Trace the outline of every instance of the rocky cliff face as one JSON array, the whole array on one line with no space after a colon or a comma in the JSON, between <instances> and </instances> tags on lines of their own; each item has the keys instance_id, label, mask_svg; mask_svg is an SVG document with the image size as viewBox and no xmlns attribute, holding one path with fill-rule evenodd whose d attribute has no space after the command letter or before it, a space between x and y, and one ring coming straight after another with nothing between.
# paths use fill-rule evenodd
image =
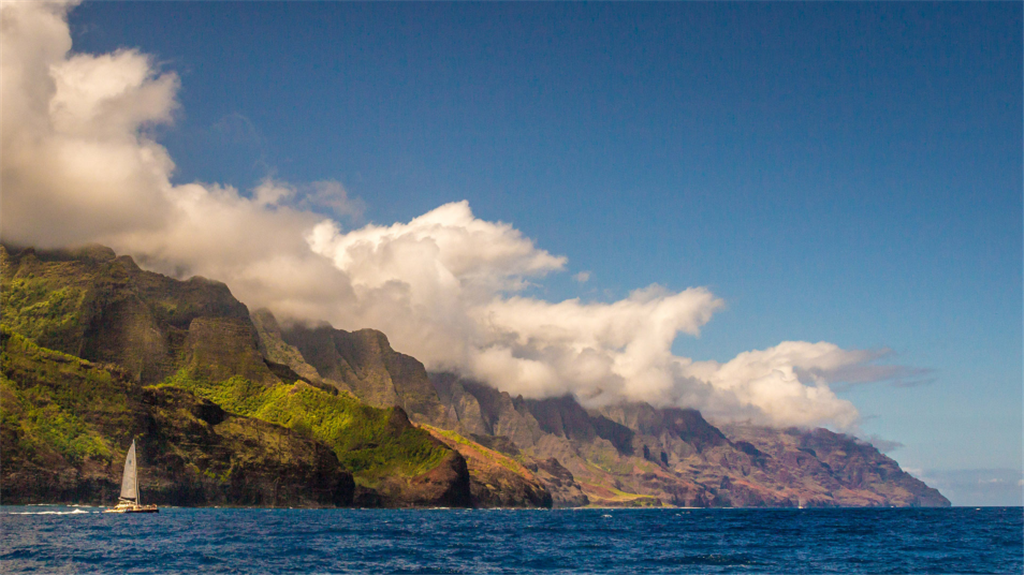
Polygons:
<instances>
[{"instance_id":1,"label":"rocky cliff face","mask_svg":"<svg viewBox=\"0 0 1024 575\"><path fill-rule=\"evenodd\" d=\"M224 285L199 278L179 281L139 269L132 260L100 247L71 251L11 251L0 245L0 302L4 352L0 434L2 494L5 501L107 501L116 494L125 447L137 436L153 474L142 480L150 501L179 504L421 506L573 506L586 504L628 506L942 506L950 503L865 442L824 430L780 430L743 426L715 427L696 411L631 404L585 410L574 398L524 399L451 374L427 374L420 361L392 350L385 335L370 329L349 332L328 327L280 326L268 311L249 312Z\"/></svg>"},{"instance_id":2,"label":"rocky cliff face","mask_svg":"<svg viewBox=\"0 0 1024 575\"><path fill-rule=\"evenodd\" d=\"M282 330L267 311L260 311L259 324L265 325L263 341L266 347L274 349L294 349L298 354L280 354L277 360L299 371L312 369L326 382L342 390L348 391L367 404L377 407L401 406L414 422L445 426L449 424L444 410L421 362L410 356L392 350L385 333L370 329L348 332L325 325L313 328L298 325Z\"/></svg>"},{"instance_id":3,"label":"rocky cliff face","mask_svg":"<svg viewBox=\"0 0 1024 575\"><path fill-rule=\"evenodd\" d=\"M820 506L949 506L949 502L937 492L899 469L898 465L871 446L851 437L823 430L782 430L745 426L715 427L694 410L673 408L659 409L643 403L604 407L599 411L587 411L570 397L535 400L512 397L476 382L463 380L451 374L434 374L432 378L442 401L463 428L507 438L536 466L541 461L557 461L591 504L615 506L648 506L652 505L773 507ZM566 493L552 478L537 476L553 494Z\"/></svg>"},{"instance_id":4,"label":"rocky cliff face","mask_svg":"<svg viewBox=\"0 0 1024 575\"><path fill-rule=\"evenodd\" d=\"M591 502L575 479L571 472L561 465L557 459L549 458L545 460L529 460L525 466L532 472L542 486L551 494L553 507L579 507L586 506Z\"/></svg>"},{"instance_id":5,"label":"rocky cliff face","mask_svg":"<svg viewBox=\"0 0 1024 575\"><path fill-rule=\"evenodd\" d=\"M466 461L470 474L471 503L475 507L552 507L552 496L530 468L525 467L513 458L463 437L455 432L426 426L432 435L460 453Z\"/></svg>"},{"instance_id":6,"label":"rocky cliff face","mask_svg":"<svg viewBox=\"0 0 1024 575\"><path fill-rule=\"evenodd\" d=\"M91 361L116 364L126 370L133 380L146 384L159 382L186 366L215 379L239 375L265 384L276 380L258 350L258 336L250 322L247 308L235 299L224 284L196 277L184 282L142 270L128 256L116 257L113 251L99 247L68 251L37 251L29 249L12 254L0 246L2 277L0 299L7 328L24 335L39 345Z\"/></svg>"},{"instance_id":7,"label":"rocky cliff face","mask_svg":"<svg viewBox=\"0 0 1024 575\"><path fill-rule=\"evenodd\" d=\"M949 501L937 491L900 469L895 461L881 453L874 447L853 437L821 429L810 430L788 429L782 430L753 426L727 425L722 429L741 448L756 454L760 467L804 506L949 506ZM802 485L802 489L792 488L794 484Z\"/></svg>"},{"instance_id":8,"label":"rocky cliff face","mask_svg":"<svg viewBox=\"0 0 1024 575\"><path fill-rule=\"evenodd\" d=\"M0 334L3 370L0 380L0 447L4 455L0 476L0 495L5 503L68 502L109 504L117 501L126 449L134 438L139 442L140 485L144 502L176 505L343 506L351 504L355 490L352 475L341 468L333 452L322 444L286 428L230 414L212 403L175 388L142 387L127 372L113 365L100 365L39 347L5 329Z\"/></svg>"},{"instance_id":9,"label":"rocky cliff face","mask_svg":"<svg viewBox=\"0 0 1024 575\"><path fill-rule=\"evenodd\" d=\"M353 473L361 500L389 506L468 505L470 498L468 471L460 455L411 424L403 413L366 406L312 376L307 384L293 368L267 359L261 337L245 306L233 298L225 285L198 278L180 281L139 269L131 259L97 247L71 251L10 250L0 245L0 306L5 333L43 346L26 361L31 365L5 376L5 393L18 401L2 405L6 441L2 466L5 494L15 497L79 497L89 501L105 497L106 481L120 480L116 454L131 442L128 432L154 440L141 442L165 472L152 487L154 502L315 505L351 502ZM115 372L123 385L133 385L131 393L120 391L121 410L146 423L144 427L126 420L115 438L109 439L86 403L63 405L57 428L43 414L57 409L50 399L36 405L32 373L47 372L60 357L100 367L93 380ZM226 416L202 432L190 415L189 401L219 406ZM65 419L88 431L76 434L84 456L61 461L52 455L69 449ZM284 462L305 460L324 451L334 453L335 474L321 462L314 471L289 468ZM41 492L32 490L36 479L52 467L67 480ZM323 492L331 483L323 473L350 487L341 497L306 494ZM92 384L89 379L66 383L61 394L83 394ZM413 369L405 357L388 360L397 373ZM114 389L100 386L93 398L110 402ZM26 438L38 448L23 452ZM188 457L182 455L185 444L194 446ZM142 386L160 383L160 392ZM271 440L277 452L260 443ZM144 397L157 403L140 404Z\"/></svg>"}]
</instances>

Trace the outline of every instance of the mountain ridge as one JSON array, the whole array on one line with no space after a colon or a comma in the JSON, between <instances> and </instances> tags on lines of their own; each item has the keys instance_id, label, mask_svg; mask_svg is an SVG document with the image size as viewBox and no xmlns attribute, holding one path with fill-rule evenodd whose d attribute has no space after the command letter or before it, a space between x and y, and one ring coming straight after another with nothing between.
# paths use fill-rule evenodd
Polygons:
<instances>
[{"instance_id":1,"label":"mountain ridge","mask_svg":"<svg viewBox=\"0 0 1024 575\"><path fill-rule=\"evenodd\" d=\"M828 506L948 506L950 502L937 491L900 469L898 464L865 442L820 428L808 430L731 425L720 429L705 420L697 410L678 408L655 408L645 403L620 404L587 411L571 396L546 399L523 399L450 373L431 374L440 398L464 427L505 437L535 461L554 458L570 472L591 504L614 506L641 505L777 507Z\"/></svg>"},{"instance_id":2,"label":"mountain ridge","mask_svg":"<svg viewBox=\"0 0 1024 575\"><path fill-rule=\"evenodd\" d=\"M25 438L37 437L49 453L62 437L55 420L29 416L49 411L77 422L81 434L106 446L98 463L108 477L103 492L89 491L87 501L112 498L110 484L118 482L115 468L131 440L88 417L89 405L59 405L58 397L83 392L75 386L93 384L76 380L59 387L56 397L32 378L34 372L50 372L53 386L61 383L61 364L110 366L97 376L101 380L115 376L136 395L169 393L211 402L232 415L241 427L259 429L268 424L301 436L334 453L341 477L349 473L358 493L338 499L345 504L367 502L380 506L467 506L470 500L468 472L460 454L410 423L401 408L376 409L319 382L304 382L288 367L265 358L260 349L259 330L250 322L248 309L234 298L225 284L199 278L182 281L142 270L129 258L102 247L49 251L26 249L14 251L0 245L0 306L3 326L12 336L5 339L5 381L8 397L20 400L0 405L8 438L1 470L5 500L18 501L11 478L28 469L32 457L19 457ZM171 418L162 426L135 428L144 450L182 423ZM181 501L199 505L210 499L189 491L191 467L187 465L164 475L192 496ZM220 493L212 500L241 505L247 500L231 496L231 476L211 472L217 479L209 488ZM12 343L22 337L40 350L25 357L33 367L16 372ZM271 435L261 434L255 440L238 444L239 453L271 448ZM146 406L128 401L130 416L157 420ZM295 488L294 497L277 499L282 505L306 504ZM86 457L75 464L92 465Z\"/></svg>"},{"instance_id":3,"label":"mountain ridge","mask_svg":"<svg viewBox=\"0 0 1024 575\"><path fill-rule=\"evenodd\" d=\"M348 472L352 487L335 499L316 500L315 505L409 506L821 506L950 505L943 495L901 470L896 462L855 438L822 430L781 430L734 425L715 427L693 409L657 408L640 402L587 410L573 397L523 399L451 373L428 373L421 362L392 348L385 333L370 328L349 332L328 326L280 325L269 310L250 311L221 283L199 278L182 281L139 269L132 259L97 245L79 250L42 251L0 247L5 355L20 338L39 349L30 354L45 372L61 362L80 361L83 369L98 369L152 400L154 407L133 406L134 413L175 437L180 422L152 415L161 404L189 406L182 412L220 410L240 427L271 426L310 441L333 454L341 478ZM42 429L26 413L61 408L53 397L36 398L37 406L13 411L8 406L24 405L34 386L28 369L12 372L5 364L4 397L16 402L3 405L5 453L3 480L29 472L16 456L21 445L11 429L27 437ZM119 450L95 420L65 409L106 451L95 465L107 475L90 493L108 492ZM233 491L226 475L220 478L181 502L295 501L298 495L245 495ZM28 496L5 486L4 498Z\"/></svg>"}]
</instances>

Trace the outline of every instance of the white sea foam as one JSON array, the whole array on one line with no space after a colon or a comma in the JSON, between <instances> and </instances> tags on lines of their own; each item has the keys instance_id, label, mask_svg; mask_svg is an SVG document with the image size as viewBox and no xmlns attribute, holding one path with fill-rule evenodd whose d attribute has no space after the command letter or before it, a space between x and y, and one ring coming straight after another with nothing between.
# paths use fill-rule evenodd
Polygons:
<instances>
[{"instance_id":1,"label":"white sea foam","mask_svg":"<svg viewBox=\"0 0 1024 575\"><path fill-rule=\"evenodd\" d=\"M38 511L16 512L2 512L0 514L17 515L63 515L80 514L99 513L99 511L88 511L78 508L68 511Z\"/></svg>"}]
</instances>

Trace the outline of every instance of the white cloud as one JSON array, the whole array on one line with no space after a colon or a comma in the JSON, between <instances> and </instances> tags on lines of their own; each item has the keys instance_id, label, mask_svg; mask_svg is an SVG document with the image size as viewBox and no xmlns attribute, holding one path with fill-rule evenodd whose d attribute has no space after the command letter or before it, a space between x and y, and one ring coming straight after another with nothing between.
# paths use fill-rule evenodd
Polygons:
<instances>
[{"instance_id":1,"label":"white cloud","mask_svg":"<svg viewBox=\"0 0 1024 575\"><path fill-rule=\"evenodd\" d=\"M587 271L581 271L573 276L574 280L580 283L585 283L589 280L591 276L591 272Z\"/></svg>"},{"instance_id":2,"label":"white cloud","mask_svg":"<svg viewBox=\"0 0 1024 575\"><path fill-rule=\"evenodd\" d=\"M164 149L143 134L143 127L170 121L178 79L174 74L157 75L148 56L125 50L102 56L83 55L68 57L71 42L64 16L67 5L26 2L4 2L0 11L3 27L2 42L3 202L2 224L4 236L44 247L87 241L140 226L160 228L173 208L166 196L168 185L166 176L174 166Z\"/></svg>"},{"instance_id":3,"label":"white cloud","mask_svg":"<svg viewBox=\"0 0 1024 575\"><path fill-rule=\"evenodd\" d=\"M43 247L98 242L132 255L148 268L178 276L199 274L226 282L237 297L252 307L268 306L283 319L328 321L343 329L373 327L386 331L396 349L414 355L435 369L456 369L514 393L536 397L572 393L591 406L626 399L700 408L711 416L781 425L829 425L844 429L856 423L857 409L835 395L829 385L887 377L886 369L873 364L883 352L848 351L828 343L784 342L770 349L742 353L728 363L698 362L671 354L672 343L679 334L696 335L723 303L704 287L672 292L654 284L611 304L573 300L553 303L521 295L524 288L548 274L565 270L566 259L539 248L511 224L476 219L467 202L448 203L406 223L343 230L337 218L359 219L363 206L336 181L295 184L268 179L245 195L230 186L169 183L174 165L164 148L147 136L146 127L173 120L178 76L158 73L149 57L128 49L105 55L69 54L71 43L65 19L68 4L2 3L3 111L2 234L5 241ZM590 279L587 271L573 277L581 283Z\"/></svg>"}]
</instances>

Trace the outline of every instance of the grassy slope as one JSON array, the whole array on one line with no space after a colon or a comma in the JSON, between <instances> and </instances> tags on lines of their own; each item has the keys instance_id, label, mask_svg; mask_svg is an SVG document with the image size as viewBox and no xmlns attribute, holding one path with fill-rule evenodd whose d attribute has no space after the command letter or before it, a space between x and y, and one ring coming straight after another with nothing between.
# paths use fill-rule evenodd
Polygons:
<instances>
[{"instance_id":1,"label":"grassy slope","mask_svg":"<svg viewBox=\"0 0 1024 575\"><path fill-rule=\"evenodd\" d=\"M89 266L73 261L54 262L49 265L15 275L10 257L5 249L0 245L0 305L2 325L14 332L21 334L36 342L67 342L80 338L83 330L82 313L90 285L94 279L88 271Z\"/></svg>"},{"instance_id":2,"label":"grassy slope","mask_svg":"<svg viewBox=\"0 0 1024 575\"><path fill-rule=\"evenodd\" d=\"M44 379L57 381L60 374L42 372L82 363L79 358L33 346L33 342L73 350L83 348L86 318L99 313L109 290L137 295L160 323L180 324L187 331L189 323L170 321L187 311L195 316L191 299L207 295L202 282L179 282L137 270L126 258L113 259L113 253L101 248L57 255L26 253L12 255L0 245L0 323L25 361ZM352 471L360 483L373 488L383 476L416 477L436 467L450 450L407 423L392 410L369 407L350 396L331 394L302 383L265 386L237 376L214 382L200 376L198 366L182 367L183 357L178 358L180 370L159 385L177 387L213 401L231 413L289 427L330 446L345 468ZM108 403L112 417L124 408L124 391L108 381L94 381L104 370L86 369L61 397L50 397L57 391L38 386L22 390L5 377L0 383L0 417L5 429L19 429L19 441L26 450L65 455L80 463L83 457L104 456L109 464L110 446L75 415L85 406ZM53 362L54 357L64 357L66 361ZM228 294L229 303L239 304Z\"/></svg>"},{"instance_id":3,"label":"grassy slope","mask_svg":"<svg viewBox=\"0 0 1024 575\"><path fill-rule=\"evenodd\" d=\"M14 464L12 457L40 463L61 459L77 465L92 460L106 467L116 452L108 439L80 416L84 411L101 412L113 427L127 428L131 419L124 382L113 376L109 370L97 367L72 356L38 347L27 339L4 328L0 336L3 342L0 358L4 370L0 376L0 426L3 430L5 446L12 449L5 450L5 465ZM20 383L10 378L17 372L32 373L31 381Z\"/></svg>"},{"instance_id":4,"label":"grassy slope","mask_svg":"<svg viewBox=\"0 0 1024 575\"><path fill-rule=\"evenodd\" d=\"M267 387L238 376L219 382L211 382L192 377L184 369L161 385L177 387L213 401L229 412L285 426L325 443L334 450L342 466L354 474L358 483L373 488L383 476L400 475L410 477L420 475L436 467L450 451L431 440L428 433L408 425L403 427L400 419L396 420L394 409L379 409L368 406L345 394L333 395L300 381L291 385L283 384Z\"/></svg>"},{"instance_id":5,"label":"grassy slope","mask_svg":"<svg viewBox=\"0 0 1024 575\"><path fill-rule=\"evenodd\" d=\"M448 444L454 447L467 456L467 461L470 457L487 465L500 467L515 475L521 476L534 481L533 474L518 461L508 456L465 438L455 431L442 429L421 423L421 427Z\"/></svg>"},{"instance_id":6,"label":"grassy slope","mask_svg":"<svg viewBox=\"0 0 1024 575\"><path fill-rule=\"evenodd\" d=\"M150 500L177 505L208 504L242 504L332 506L351 502L352 482L327 447L281 427L225 414L216 407L180 390L142 387L116 366L98 364L36 345L3 327L0 331L0 444L3 455L3 491L5 500L19 502L71 502L110 503L117 492L126 446L139 437L148 462L141 481Z\"/></svg>"}]
</instances>

